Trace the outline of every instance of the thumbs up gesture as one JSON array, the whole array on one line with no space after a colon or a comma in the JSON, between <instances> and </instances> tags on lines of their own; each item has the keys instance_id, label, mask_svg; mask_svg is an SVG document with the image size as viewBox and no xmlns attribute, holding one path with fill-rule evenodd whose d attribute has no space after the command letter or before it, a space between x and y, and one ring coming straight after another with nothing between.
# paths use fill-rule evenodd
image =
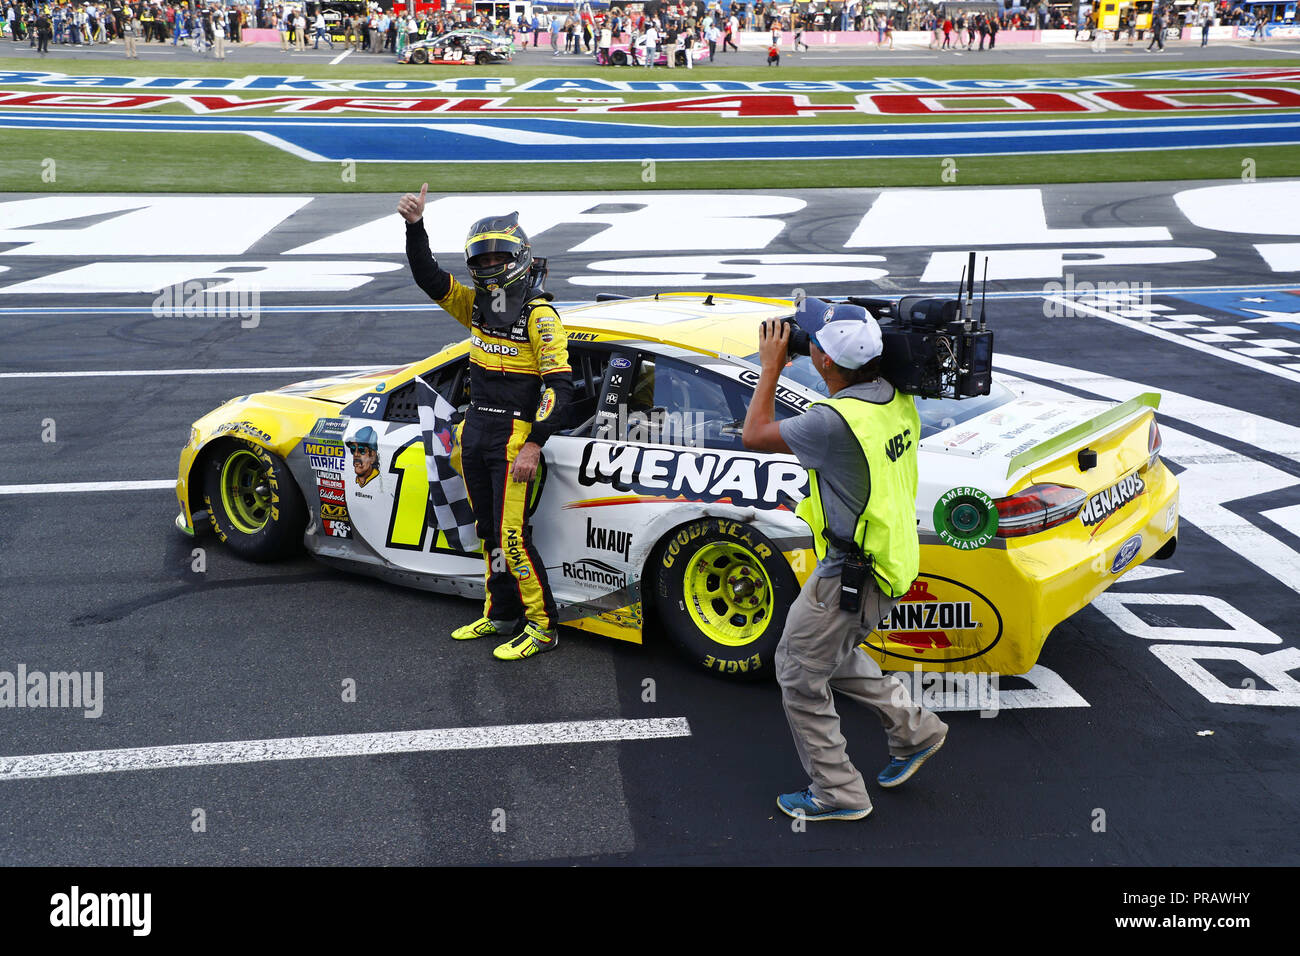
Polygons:
<instances>
[{"instance_id":1,"label":"thumbs up gesture","mask_svg":"<svg viewBox=\"0 0 1300 956\"><path fill-rule=\"evenodd\" d=\"M419 195L408 193L402 196L398 203L397 211L409 223L415 223L423 217L428 187L427 182L422 185Z\"/></svg>"}]
</instances>

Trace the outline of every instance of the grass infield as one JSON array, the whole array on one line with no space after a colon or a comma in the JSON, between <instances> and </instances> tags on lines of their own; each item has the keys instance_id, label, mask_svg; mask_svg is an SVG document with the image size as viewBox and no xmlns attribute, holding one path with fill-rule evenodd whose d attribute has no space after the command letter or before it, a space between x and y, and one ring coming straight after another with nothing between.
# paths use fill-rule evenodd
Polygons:
<instances>
[{"instance_id":1,"label":"grass infield","mask_svg":"<svg viewBox=\"0 0 1300 956\"><path fill-rule=\"evenodd\" d=\"M1260 178L1300 176L1300 149L1290 146L973 157L958 157L955 172L941 159L686 162L660 161L649 171L642 162L515 164L427 164L309 162L242 134L140 133L4 129L0 133L0 192L402 192L428 181L432 191L716 189L978 185L1242 178L1245 164ZM610 80L773 80L773 71L746 67L699 67L690 73L599 68L583 57L576 62L548 68L416 68L391 65L294 66L308 79L438 79L472 76L510 77L517 83L546 76ZM1152 63L1129 64L1128 70L1100 61L1086 64L1007 66L940 65L917 68L810 67L782 72L782 80L852 80L912 76L934 79L1028 79L1103 75L1114 78L1156 68ZM77 76L242 76L290 74L281 64L132 63L113 59L39 64ZM936 118L839 112L802 117L720 117L715 114L574 114L585 120L683 125L912 123ZM392 96L509 96L511 106L557 105L560 97L604 95L572 92L512 93L396 93ZM1249 85L1234 81L1134 80L1135 89ZM618 92L625 104L718 94ZM0 85L0 90L20 92L111 92L106 88ZM132 116L194 115L180 103L129 111ZM813 104L853 103L854 92L817 92L805 94ZM1294 62L1224 61L1196 67L1294 67ZM272 91L205 91L243 99L284 94ZM1009 114L951 116L956 122L1015 119ZM33 70L31 61L0 58L0 70ZM386 94L306 92L299 95L380 97ZM394 118L392 113L348 113L343 118ZM275 106L227 115L272 116ZM1035 118L1057 118L1064 114L1035 114ZM1123 113L1127 119L1157 114ZM1117 114L1070 114L1094 118ZM1207 109L1198 116L1227 111Z\"/></svg>"}]
</instances>

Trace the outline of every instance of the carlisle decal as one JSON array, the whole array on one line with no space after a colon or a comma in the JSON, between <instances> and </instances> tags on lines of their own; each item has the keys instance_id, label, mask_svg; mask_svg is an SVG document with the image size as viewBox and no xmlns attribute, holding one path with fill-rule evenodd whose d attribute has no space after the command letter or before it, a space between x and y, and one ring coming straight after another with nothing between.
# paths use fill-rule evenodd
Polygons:
<instances>
[{"instance_id":1,"label":"carlisle decal","mask_svg":"<svg viewBox=\"0 0 1300 956\"><path fill-rule=\"evenodd\" d=\"M775 509L801 500L807 493L807 475L803 468L792 462L762 460L741 456L668 449L643 448L636 446L594 441L584 447L578 478L582 486L609 484L620 491L633 491L654 497L708 502L725 500L765 509Z\"/></svg>"},{"instance_id":2,"label":"carlisle decal","mask_svg":"<svg viewBox=\"0 0 1300 956\"><path fill-rule=\"evenodd\" d=\"M897 657L913 660L967 660L988 652L1001 637L1002 616L982 594L952 579L922 574L875 631L890 647L886 650L870 640L866 643L869 648Z\"/></svg>"},{"instance_id":3,"label":"carlisle decal","mask_svg":"<svg viewBox=\"0 0 1300 956\"><path fill-rule=\"evenodd\" d=\"M776 399L782 403L805 412L810 404L809 400L795 391L778 384L775 395ZM751 387L756 387L759 380L759 374L751 369L741 369L737 377L743 383Z\"/></svg>"},{"instance_id":4,"label":"carlisle decal","mask_svg":"<svg viewBox=\"0 0 1300 956\"><path fill-rule=\"evenodd\" d=\"M1117 511L1124 507L1145 492L1145 483L1139 475L1133 473L1122 478L1113 485L1092 496L1086 501L1079 514L1081 522L1087 526L1098 526Z\"/></svg>"}]
</instances>

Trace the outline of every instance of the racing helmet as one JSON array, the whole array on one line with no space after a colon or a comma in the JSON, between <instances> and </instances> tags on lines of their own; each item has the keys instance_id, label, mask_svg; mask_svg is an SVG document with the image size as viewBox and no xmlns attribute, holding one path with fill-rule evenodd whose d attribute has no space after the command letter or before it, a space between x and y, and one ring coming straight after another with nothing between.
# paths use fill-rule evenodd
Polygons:
<instances>
[{"instance_id":1,"label":"racing helmet","mask_svg":"<svg viewBox=\"0 0 1300 956\"><path fill-rule=\"evenodd\" d=\"M493 216L480 219L471 226L465 245L466 263L476 291L476 303L483 324L494 327L512 324L518 317L533 260L529 238L519 225L517 211L503 216ZM490 253L504 253L508 258L498 264L488 264L483 261ZM489 307L494 299L508 304L504 310Z\"/></svg>"}]
</instances>

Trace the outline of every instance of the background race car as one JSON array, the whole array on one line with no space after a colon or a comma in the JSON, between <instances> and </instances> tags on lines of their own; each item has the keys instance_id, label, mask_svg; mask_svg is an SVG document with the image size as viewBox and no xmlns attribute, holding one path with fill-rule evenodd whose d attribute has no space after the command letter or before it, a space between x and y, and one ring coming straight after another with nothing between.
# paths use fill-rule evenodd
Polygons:
<instances>
[{"instance_id":1,"label":"background race car","mask_svg":"<svg viewBox=\"0 0 1300 956\"><path fill-rule=\"evenodd\" d=\"M598 49L594 57L598 64L621 66L630 64L644 66L645 62L645 50L643 45L622 42L612 44L607 58L604 52ZM688 52L693 63L708 62L708 49L697 44L689 50L675 50L675 65L686 67ZM667 51L662 47L657 50L654 66L667 66Z\"/></svg>"},{"instance_id":2,"label":"background race car","mask_svg":"<svg viewBox=\"0 0 1300 956\"><path fill-rule=\"evenodd\" d=\"M509 63L513 56L513 45L510 40L480 31L455 31L440 36L412 43L399 54L398 61L404 63L446 65Z\"/></svg>"},{"instance_id":3,"label":"background race car","mask_svg":"<svg viewBox=\"0 0 1300 956\"><path fill-rule=\"evenodd\" d=\"M564 311L576 392L569 428L548 441L531 519L564 624L635 643L660 630L702 668L740 678L769 675L787 609L815 565L810 530L793 512L808 490L807 474L792 456L747 452L739 438L759 367L743 353L762 319L793 315L790 300L685 293L601 302ZM922 574L865 646L888 669L974 670L1018 674L1031 669L1049 632L1141 562L1172 555L1177 534L1178 482L1161 461L1154 395L1137 395L1123 403L1030 401L996 379L987 395L968 399L916 399L921 421L917 514ZM323 561L406 585L482 598L483 555L455 511L453 426L468 406L468 340L411 365L319 380L233 400L196 422L180 460L178 526L192 534L203 518L239 554L259 561L302 547ZM777 394L777 419L800 414L822 395L823 384L805 355L789 365Z\"/></svg>"}]
</instances>

